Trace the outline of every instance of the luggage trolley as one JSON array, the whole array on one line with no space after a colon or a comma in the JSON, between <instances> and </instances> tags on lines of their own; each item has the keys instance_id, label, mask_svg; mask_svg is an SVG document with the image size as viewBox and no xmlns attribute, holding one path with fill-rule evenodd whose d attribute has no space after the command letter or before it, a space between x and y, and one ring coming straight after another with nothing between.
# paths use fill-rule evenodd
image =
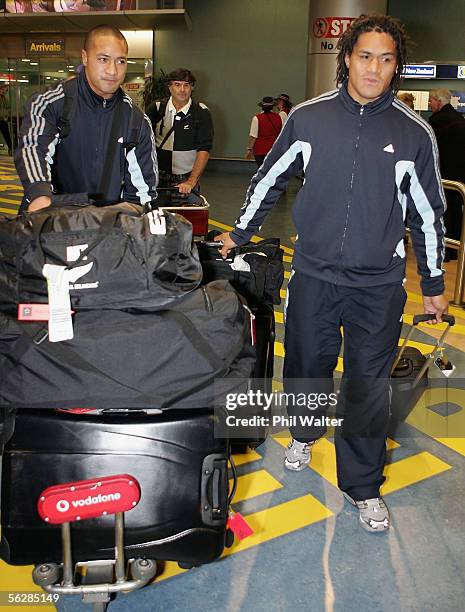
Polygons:
<instances>
[{"instance_id":1,"label":"luggage trolley","mask_svg":"<svg viewBox=\"0 0 465 612\"><path fill-rule=\"evenodd\" d=\"M160 202L156 201L158 208L182 215L193 224L193 235L196 237L202 237L206 236L208 232L209 210L210 206L206 198L202 195L194 193L188 194L180 194L176 187L159 187L157 190Z\"/></svg>"},{"instance_id":2,"label":"luggage trolley","mask_svg":"<svg viewBox=\"0 0 465 612\"><path fill-rule=\"evenodd\" d=\"M142 558L131 558L125 565L124 544L124 513L137 505L140 498L140 488L136 479L129 475L123 474L82 481L78 481L49 487L41 493L38 503L38 510L41 517L46 523L61 524L63 559L62 565L54 563L42 563L36 566L33 572L33 581L50 594L65 595L80 594L84 603L92 603L94 612L104 612L110 599L112 593L127 592L143 587L156 575L157 565L154 560ZM115 559L110 559L79 562L73 566L71 538L71 524L77 521L100 517L108 514L115 514Z\"/></svg>"}]
</instances>

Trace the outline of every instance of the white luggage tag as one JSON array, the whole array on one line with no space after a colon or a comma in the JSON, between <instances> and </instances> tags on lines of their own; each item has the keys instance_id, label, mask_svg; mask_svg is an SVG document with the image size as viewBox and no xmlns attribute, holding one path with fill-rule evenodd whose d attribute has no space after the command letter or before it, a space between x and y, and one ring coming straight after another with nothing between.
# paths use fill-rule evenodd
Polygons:
<instances>
[{"instance_id":1,"label":"white luggage tag","mask_svg":"<svg viewBox=\"0 0 465 612\"><path fill-rule=\"evenodd\" d=\"M149 222L149 226L151 234L156 235L166 235L166 220L163 211L158 210L154 210L147 213L147 215Z\"/></svg>"},{"instance_id":2,"label":"white luggage tag","mask_svg":"<svg viewBox=\"0 0 465 612\"><path fill-rule=\"evenodd\" d=\"M48 337L50 342L57 342L72 339L74 335L73 330L71 305L69 289L69 280L68 271L65 266L61 266L49 264L45 264L42 270L42 274L47 280L47 284L49 303Z\"/></svg>"},{"instance_id":3,"label":"white luggage tag","mask_svg":"<svg viewBox=\"0 0 465 612\"><path fill-rule=\"evenodd\" d=\"M244 255L236 255L234 258L233 262L230 264L230 268L235 271L241 271L250 272L250 266L244 259Z\"/></svg>"},{"instance_id":4,"label":"white luggage tag","mask_svg":"<svg viewBox=\"0 0 465 612\"><path fill-rule=\"evenodd\" d=\"M443 349L441 349L438 357L434 361L435 366L439 369L444 376L449 377L453 373L456 368L444 354Z\"/></svg>"}]
</instances>

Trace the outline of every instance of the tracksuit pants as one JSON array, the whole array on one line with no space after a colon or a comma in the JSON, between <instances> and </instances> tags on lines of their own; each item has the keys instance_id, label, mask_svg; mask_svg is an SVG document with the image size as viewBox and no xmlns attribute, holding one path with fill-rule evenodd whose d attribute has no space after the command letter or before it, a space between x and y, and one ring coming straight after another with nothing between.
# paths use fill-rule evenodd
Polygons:
<instances>
[{"instance_id":1,"label":"tracksuit pants","mask_svg":"<svg viewBox=\"0 0 465 612\"><path fill-rule=\"evenodd\" d=\"M342 341L341 326L344 334L343 377L337 407L338 416L342 416L344 425L335 432L338 486L356 500L378 497L380 487L384 481L383 472L386 459L386 438L389 421L390 393L389 378L402 326L401 319L406 299L406 292L401 284L351 288L328 283L294 271L288 285L285 332L284 392L294 392L304 389L330 393L333 388L333 372L337 364ZM300 442L313 441L324 435L326 427L317 425L302 431L302 427L291 428L291 435ZM287 406L289 415L302 414L302 409L291 405ZM326 408L320 408L313 413L315 417L325 414Z\"/></svg>"}]
</instances>

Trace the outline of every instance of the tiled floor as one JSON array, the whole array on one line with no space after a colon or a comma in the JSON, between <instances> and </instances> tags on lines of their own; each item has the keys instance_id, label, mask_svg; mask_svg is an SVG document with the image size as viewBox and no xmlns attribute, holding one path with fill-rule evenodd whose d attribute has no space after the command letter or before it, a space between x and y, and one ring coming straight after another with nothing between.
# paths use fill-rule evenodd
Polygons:
<instances>
[{"instance_id":1,"label":"tiled floor","mask_svg":"<svg viewBox=\"0 0 465 612\"><path fill-rule=\"evenodd\" d=\"M311 467L300 473L289 473L282 468L282 453L286 437L272 437L255 452L236 457L239 475L239 487L233 509L244 513L255 534L230 548L219 562L186 572L169 562L152 586L127 595L120 595L108 608L112 611L225 611L265 610L286 612L297 609L319 612L382 611L395 609L411 612L462 610L465 597L465 512L463 508L465 489L465 429L458 435L465 412L465 393L461 375L465 367L465 310L455 305L451 310L458 322L447 342L447 354L457 368L450 380L450 399L456 414L446 417L442 406L435 412L426 406L436 403L432 395L421 399L398 439L389 441L389 460L383 492L392 514L393 528L386 534L368 534L359 527L355 512L343 499L335 484L334 447L330 440L321 440L315 448ZM211 205L211 228L227 229L237 216L251 172L246 163L243 171L207 173L203 180L203 189ZM262 236L280 236L286 252L286 272L290 270L294 232L291 220L292 201L299 184L296 179L262 227ZM0 159L0 212L14 211L21 196L11 163ZM0 563L0 591L35 590L30 578L31 567L13 568ZM413 261L408 268L406 322L411 324L411 315L421 310L419 290ZM282 305L277 308L276 385L281 375L283 352ZM438 333L429 327L421 326L415 340L426 354ZM58 610L78 612L89 609L74 598L60 602ZM448 292L453 293L455 263L446 264ZM437 370L431 376L442 376Z\"/></svg>"}]
</instances>

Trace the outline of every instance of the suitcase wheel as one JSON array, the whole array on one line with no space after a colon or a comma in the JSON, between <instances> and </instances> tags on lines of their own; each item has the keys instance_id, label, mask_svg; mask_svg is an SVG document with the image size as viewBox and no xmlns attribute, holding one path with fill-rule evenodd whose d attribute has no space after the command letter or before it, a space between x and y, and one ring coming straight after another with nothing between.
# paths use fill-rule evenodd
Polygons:
<instances>
[{"instance_id":1,"label":"suitcase wheel","mask_svg":"<svg viewBox=\"0 0 465 612\"><path fill-rule=\"evenodd\" d=\"M157 570L157 565L155 560L149 559L142 559L140 558L133 561L131 565L131 573L134 580L139 580L145 582L149 581L155 577Z\"/></svg>"},{"instance_id":2,"label":"suitcase wheel","mask_svg":"<svg viewBox=\"0 0 465 612\"><path fill-rule=\"evenodd\" d=\"M183 562L178 562L178 566L182 569L189 570L195 567L199 567L197 566L189 563Z\"/></svg>"},{"instance_id":3,"label":"suitcase wheel","mask_svg":"<svg viewBox=\"0 0 465 612\"><path fill-rule=\"evenodd\" d=\"M32 576L35 584L42 587L57 583L59 579L60 575L60 570L59 566L55 563L49 563L45 564L38 565L34 568Z\"/></svg>"},{"instance_id":4,"label":"suitcase wheel","mask_svg":"<svg viewBox=\"0 0 465 612\"><path fill-rule=\"evenodd\" d=\"M227 548L231 548L234 543L234 533L229 529L226 530L225 541L225 545Z\"/></svg>"}]
</instances>

